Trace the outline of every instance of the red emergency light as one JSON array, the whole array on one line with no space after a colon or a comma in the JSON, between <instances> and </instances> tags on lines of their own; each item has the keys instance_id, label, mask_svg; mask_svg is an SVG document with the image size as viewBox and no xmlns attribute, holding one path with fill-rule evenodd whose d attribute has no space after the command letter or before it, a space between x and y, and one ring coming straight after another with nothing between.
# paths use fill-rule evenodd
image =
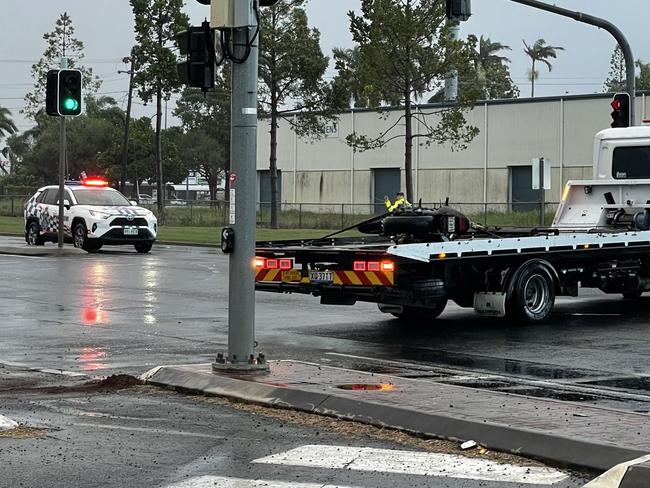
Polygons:
<instances>
[{"instance_id":1,"label":"red emergency light","mask_svg":"<svg viewBox=\"0 0 650 488\"><path fill-rule=\"evenodd\" d=\"M108 181L103 180L98 178L90 178L83 180L82 183L84 186L95 187L108 187L109 184Z\"/></svg>"}]
</instances>

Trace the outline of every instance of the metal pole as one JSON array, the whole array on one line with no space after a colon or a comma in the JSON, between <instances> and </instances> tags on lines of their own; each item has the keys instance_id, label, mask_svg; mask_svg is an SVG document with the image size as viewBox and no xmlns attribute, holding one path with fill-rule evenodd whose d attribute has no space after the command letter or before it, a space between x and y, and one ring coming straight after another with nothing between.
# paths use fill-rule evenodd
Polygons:
<instances>
[{"instance_id":1,"label":"metal pole","mask_svg":"<svg viewBox=\"0 0 650 488\"><path fill-rule=\"evenodd\" d=\"M444 92L446 101L453 101L457 100L458 96L458 71L454 66L452 70L447 77L445 81L445 88ZM454 20L449 20L451 39L454 41L458 40L460 31L460 23Z\"/></svg>"},{"instance_id":2,"label":"metal pole","mask_svg":"<svg viewBox=\"0 0 650 488\"><path fill-rule=\"evenodd\" d=\"M64 210L65 212L64 199L65 173L67 144L66 137L66 117L61 115L60 126L59 157L59 189L58 222L58 235L57 233L58 248L62 250L64 243ZM68 68L68 61L66 57L62 57L60 61L60 66L62 70Z\"/></svg>"},{"instance_id":3,"label":"metal pole","mask_svg":"<svg viewBox=\"0 0 650 488\"><path fill-rule=\"evenodd\" d=\"M581 12L573 11L544 3L536 0L511 0L511 1L574 19L574 20L595 26L607 30L617 41L624 55L626 64L627 91L630 96L630 125L634 126L636 122L635 113L635 67L633 54L629 43L621 31L613 24L607 20L592 16Z\"/></svg>"},{"instance_id":4,"label":"metal pole","mask_svg":"<svg viewBox=\"0 0 650 488\"><path fill-rule=\"evenodd\" d=\"M255 30L254 26L232 29L232 48L234 56L240 59L245 58L248 50L248 56L243 63L232 63L232 93L231 102L232 120L231 143L231 171L236 177L231 179L230 196L230 225L234 230L235 239L234 250L229 256L229 312L228 355L219 354L212 368L218 371L227 370L242 370L247 371L264 370L268 368L262 355L254 357L255 333L255 282L254 269L256 218L255 198L257 151L257 100L258 78L258 47L259 37L252 41ZM253 0L237 0L245 3Z\"/></svg>"},{"instance_id":5,"label":"metal pole","mask_svg":"<svg viewBox=\"0 0 650 488\"><path fill-rule=\"evenodd\" d=\"M130 62L131 66L130 70L126 72L118 70L118 73L129 73L129 85L127 107L123 145L122 164L120 182L120 191L124 193L126 188L126 184L128 161L128 147L131 115L134 85L135 63L135 49L131 49L131 57L124 57L123 62ZM136 199L139 199L139 194L136 192Z\"/></svg>"}]
</instances>

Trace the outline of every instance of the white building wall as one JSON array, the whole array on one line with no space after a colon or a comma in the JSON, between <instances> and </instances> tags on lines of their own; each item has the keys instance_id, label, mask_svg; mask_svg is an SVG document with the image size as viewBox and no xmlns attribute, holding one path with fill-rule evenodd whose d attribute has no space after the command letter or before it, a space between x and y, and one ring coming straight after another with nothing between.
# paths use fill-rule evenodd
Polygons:
<instances>
[{"instance_id":1,"label":"white building wall","mask_svg":"<svg viewBox=\"0 0 650 488\"><path fill-rule=\"evenodd\" d=\"M593 138L595 133L610 126L610 97L595 95L591 97L574 97L482 102L466 114L467 122L481 131L464 150L457 150L449 144L427 146L423 139L415 139L413 148L414 190L417 197L428 203L435 203L449 197L451 201L468 203L505 202L510 200L509 168L513 166L529 166L532 158L543 157L550 159L552 167L552 189L546 193L546 201L558 201L564 184L569 179L590 178ZM336 134L330 129L319 139L305 139L297 137L286 120L281 120L278 132L278 167L282 172L282 202L324 204L337 203L370 205L373 201L373 168L402 168L402 186L404 186L404 139L399 137L379 149L356 152L346 144L345 137L354 132L375 138L394 125L393 134L403 133L404 124L399 110L380 113L369 110L358 110L340 114ZM261 119L258 128L258 171L268 170L270 150L269 120ZM431 125L436 124L436 106L422 106L419 114ZM639 122L645 117L645 95L637 98ZM421 132L420 122L414 121L414 132Z\"/></svg>"}]
</instances>

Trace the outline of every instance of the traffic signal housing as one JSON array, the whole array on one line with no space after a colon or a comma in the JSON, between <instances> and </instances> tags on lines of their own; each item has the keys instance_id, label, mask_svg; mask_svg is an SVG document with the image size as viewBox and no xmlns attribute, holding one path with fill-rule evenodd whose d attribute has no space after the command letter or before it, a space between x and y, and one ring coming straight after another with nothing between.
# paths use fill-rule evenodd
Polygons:
<instances>
[{"instance_id":1,"label":"traffic signal housing","mask_svg":"<svg viewBox=\"0 0 650 488\"><path fill-rule=\"evenodd\" d=\"M47 115L54 116L59 116L58 109L58 82L59 70L51 70L47 72L46 95L46 111Z\"/></svg>"},{"instance_id":2,"label":"traffic signal housing","mask_svg":"<svg viewBox=\"0 0 650 488\"><path fill-rule=\"evenodd\" d=\"M78 70L69 70L50 70L47 75L46 92L46 114L53 116L77 116L81 114L82 108L82 73Z\"/></svg>"},{"instance_id":3,"label":"traffic signal housing","mask_svg":"<svg viewBox=\"0 0 650 488\"><path fill-rule=\"evenodd\" d=\"M77 116L81 114L82 106L82 73L78 70L60 70L58 78L58 111L61 116Z\"/></svg>"},{"instance_id":4,"label":"traffic signal housing","mask_svg":"<svg viewBox=\"0 0 650 488\"><path fill-rule=\"evenodd\" d=\"M186 56L186 60L177 64L178 72L181 82L191 87L201 88L204 92L214 87L215 83L215 46L214 48L215 37L209 22L203 22L201 26L192 26L186 31L180 32L176 37L180 53Z\"/></svg>"},{"instance_id":5,"label":"traffic signal housing","mask_svg":"<svg viewBox=\"0 0 650 488\"><path fill-rule=\"evenodd\" d=\"M471 0L446 0L446 15L449 20L456 21L466 21L470 18L471 14Z\"/></svg>"},{"instance_id":6,"label":"traffic signal housing","mask_svg":"<svg viewBox=\"0 0 650 488\"><path fill-rule=\"evenodd\" d=\"M630 97L628 93L616 93L611 103L612 110L611 114L612 120L611 127L614 128L630 127Z\"/></svg>"},{"instance_id":7,"label":"traffic signal housing","mask_svg":"<svg viewBox=\"0 0 650 488\"><path fill-rule=\"evenodd\" d=\"M280 0L259 0L259 6L262 7L267 7L275 5Z\"/></svg>"}]
</instances>

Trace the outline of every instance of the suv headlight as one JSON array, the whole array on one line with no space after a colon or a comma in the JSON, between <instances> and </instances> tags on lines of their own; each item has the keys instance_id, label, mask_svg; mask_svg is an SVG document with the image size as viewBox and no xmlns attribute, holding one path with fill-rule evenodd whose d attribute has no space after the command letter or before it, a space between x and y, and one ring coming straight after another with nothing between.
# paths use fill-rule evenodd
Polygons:
<instances>
[{"instance_id":1,"label":"suv headlight","mask_svg":"<svg viewBox=\"0 0 650 488\"><path fill-rule=\"evenodd\" d=\"M110 213L99 211L93 210L89 210L90 215L93 217L104 219L108 219L111 215Z\"/></svg>"}]
</instances>

